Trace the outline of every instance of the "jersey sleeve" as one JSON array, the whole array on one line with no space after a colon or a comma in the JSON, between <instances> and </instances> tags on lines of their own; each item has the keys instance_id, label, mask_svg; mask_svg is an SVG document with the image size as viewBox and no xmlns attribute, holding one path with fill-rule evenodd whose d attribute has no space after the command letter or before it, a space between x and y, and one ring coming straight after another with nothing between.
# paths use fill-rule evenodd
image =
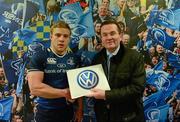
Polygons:
<instances>
[{"instance_id":1,"label":"jersey sleeve","mask_svg":"<svg viewBox=\"0 0 180 122\"><path fill-rule=\"evenodd\" d=\"M29 66L28 70L29 68L29 71L44 71L44 68L46 60L46 51L41 51L37 53L35 53L30 59Z\"/></svg>"}]
</instances>

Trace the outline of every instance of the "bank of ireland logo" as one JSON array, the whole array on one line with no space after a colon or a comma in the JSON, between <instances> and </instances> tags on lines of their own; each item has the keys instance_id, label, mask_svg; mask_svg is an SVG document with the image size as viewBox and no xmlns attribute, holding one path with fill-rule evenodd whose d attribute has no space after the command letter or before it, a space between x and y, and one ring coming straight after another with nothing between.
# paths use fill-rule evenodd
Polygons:
<instances>
[{"instance_id":1,"label":"bank of ireland logo","mask_svg":"<svg viewBox=\"0 0 180 122\"><path fill-rule=\"evenodd\" d=\"M78 76L77 77L77 81L80 87L84 88L85 89L89 89L93 88L98 84L99 80L98 76L94 71L90 70L85 70L81 72L80 72Z\"/></svg>"}]
</instances>

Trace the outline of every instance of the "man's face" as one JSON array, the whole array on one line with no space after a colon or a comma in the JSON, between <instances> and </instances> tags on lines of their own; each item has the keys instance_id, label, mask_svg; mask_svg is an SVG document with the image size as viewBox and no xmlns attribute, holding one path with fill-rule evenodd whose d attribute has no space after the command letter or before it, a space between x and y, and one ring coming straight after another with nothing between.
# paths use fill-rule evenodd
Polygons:
<instances>
[{"instance_id":1,"label":"man's face","mask_svg":"<svg viewBox=\"0 0 180 122\"><path fill-rule=\"evenodd\" d=\"M164 48L160 45L157 45L156 50L159 54L160 54L164 52Z\"/></svg>"},{"instance_id":2,"label":"man's face","mask_svg":"<svg viewBox=\"0 0 180 122\"><path fill-rule=\"evenodd\" d=\"M70 33L69 29L65 28L54 28L52 33L51 34L51 47L55 53L60 54L58 55L63 55L65 53L69 43L70 37Z\"/></svg>"},{"instance_id":3,"label":"man's face","mask_svg":"<svg viewBox=\"0 0 180 122\"><path fill-rule=\"evenodd\" d=\"M108 12L108 10L107 6L103 5L102 4L99 8L99 16L107 16Z\"/></svg>"},{"instance_id":4,"label":"man's face","mask_svg":"<svg viewBox=\"0 0 180 122\"><path fill-rule=\"evenodd\" d=\"M108 24L101 27L101 38L103 46L110 52L114 52L116 50L120 43L121 37L117 27L115 24Z\"/></svg>"},{"instance_id":5,"label":"man's face","mask_svg":"<svg viewBox=\"0 0 180 122\"><path fill-rule=\"evenodd\" d=\"M102 3L103 4L108 7L109 7L109 3L110 5L109 0L103 0Z\"/></svg>"},{"instance_id":6,"label":"man's face","mask_svg":"<svg viewBox=\"0 0 180 122\"><path fill-rule=\"evenodd\" d=\"M129 43L130 37L129 35L125 34L124 33L123 38L122 42L123 40L123 44L127 45Z\"/></svg>"},{"instance_id":7,"label":"man's face","mask_svg":"<svg viewBox=\"0 0 180 122\"><path fill-rule=\"evenodd\" d=\"M101 24L99 23L98 22L95 26L95 30L97 34L98 33L99 35L100 31L100 28Z\"/></svg>"},{"instance_id":8,"label":"man's face","mask_svg":"<svg viewBox=\"0 0 180 122\"><path fill-rule=\"evenodd\" d=\"M149 52L152 54L156 53L155 52L155 48L154 47L150 47L152 48L149 48Z\"/></svg>"}]
</instances>

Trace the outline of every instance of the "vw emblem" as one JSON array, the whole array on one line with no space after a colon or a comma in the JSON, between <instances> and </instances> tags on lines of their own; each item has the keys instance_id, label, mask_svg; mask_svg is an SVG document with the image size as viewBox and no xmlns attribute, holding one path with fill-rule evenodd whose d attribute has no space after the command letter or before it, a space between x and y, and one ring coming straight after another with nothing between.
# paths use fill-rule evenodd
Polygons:
<instances>
[{"instance_id":1,"label":"vw emblem","mask_svg":"<svg viewBox=\"0 0 180 122\"><path fill-rule=\"evenodd\" d=\"M85 71L80 72L77 78L77 81L80 86L85 89L89 89L93 88L98 84L99 80L98 76L94 71L90 70L83 70Z\"/></svg>"}]
</instances>

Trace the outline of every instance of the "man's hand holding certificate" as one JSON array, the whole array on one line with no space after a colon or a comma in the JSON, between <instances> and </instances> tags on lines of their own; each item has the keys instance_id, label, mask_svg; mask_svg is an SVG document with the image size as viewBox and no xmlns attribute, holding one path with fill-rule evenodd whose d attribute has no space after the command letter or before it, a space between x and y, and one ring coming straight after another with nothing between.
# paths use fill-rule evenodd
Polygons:
<instances>
[{"instance_id":1,"label":"man's hand holding certificate","mask_svg":"<svg viewBox=\"0 0 180 122\"><path fill-rule=\"evenodd\" d=\"M87 67L79 68L71 70L68 70L67 73L69 85L71 95L72 99L84 96L94 97L98 99L104 99L102 94L104 94L104 98L105 96L105 90L110 90L110 88L107 79L105 75L101 64L97 65Z\"/></svg>"}]
</instances>

